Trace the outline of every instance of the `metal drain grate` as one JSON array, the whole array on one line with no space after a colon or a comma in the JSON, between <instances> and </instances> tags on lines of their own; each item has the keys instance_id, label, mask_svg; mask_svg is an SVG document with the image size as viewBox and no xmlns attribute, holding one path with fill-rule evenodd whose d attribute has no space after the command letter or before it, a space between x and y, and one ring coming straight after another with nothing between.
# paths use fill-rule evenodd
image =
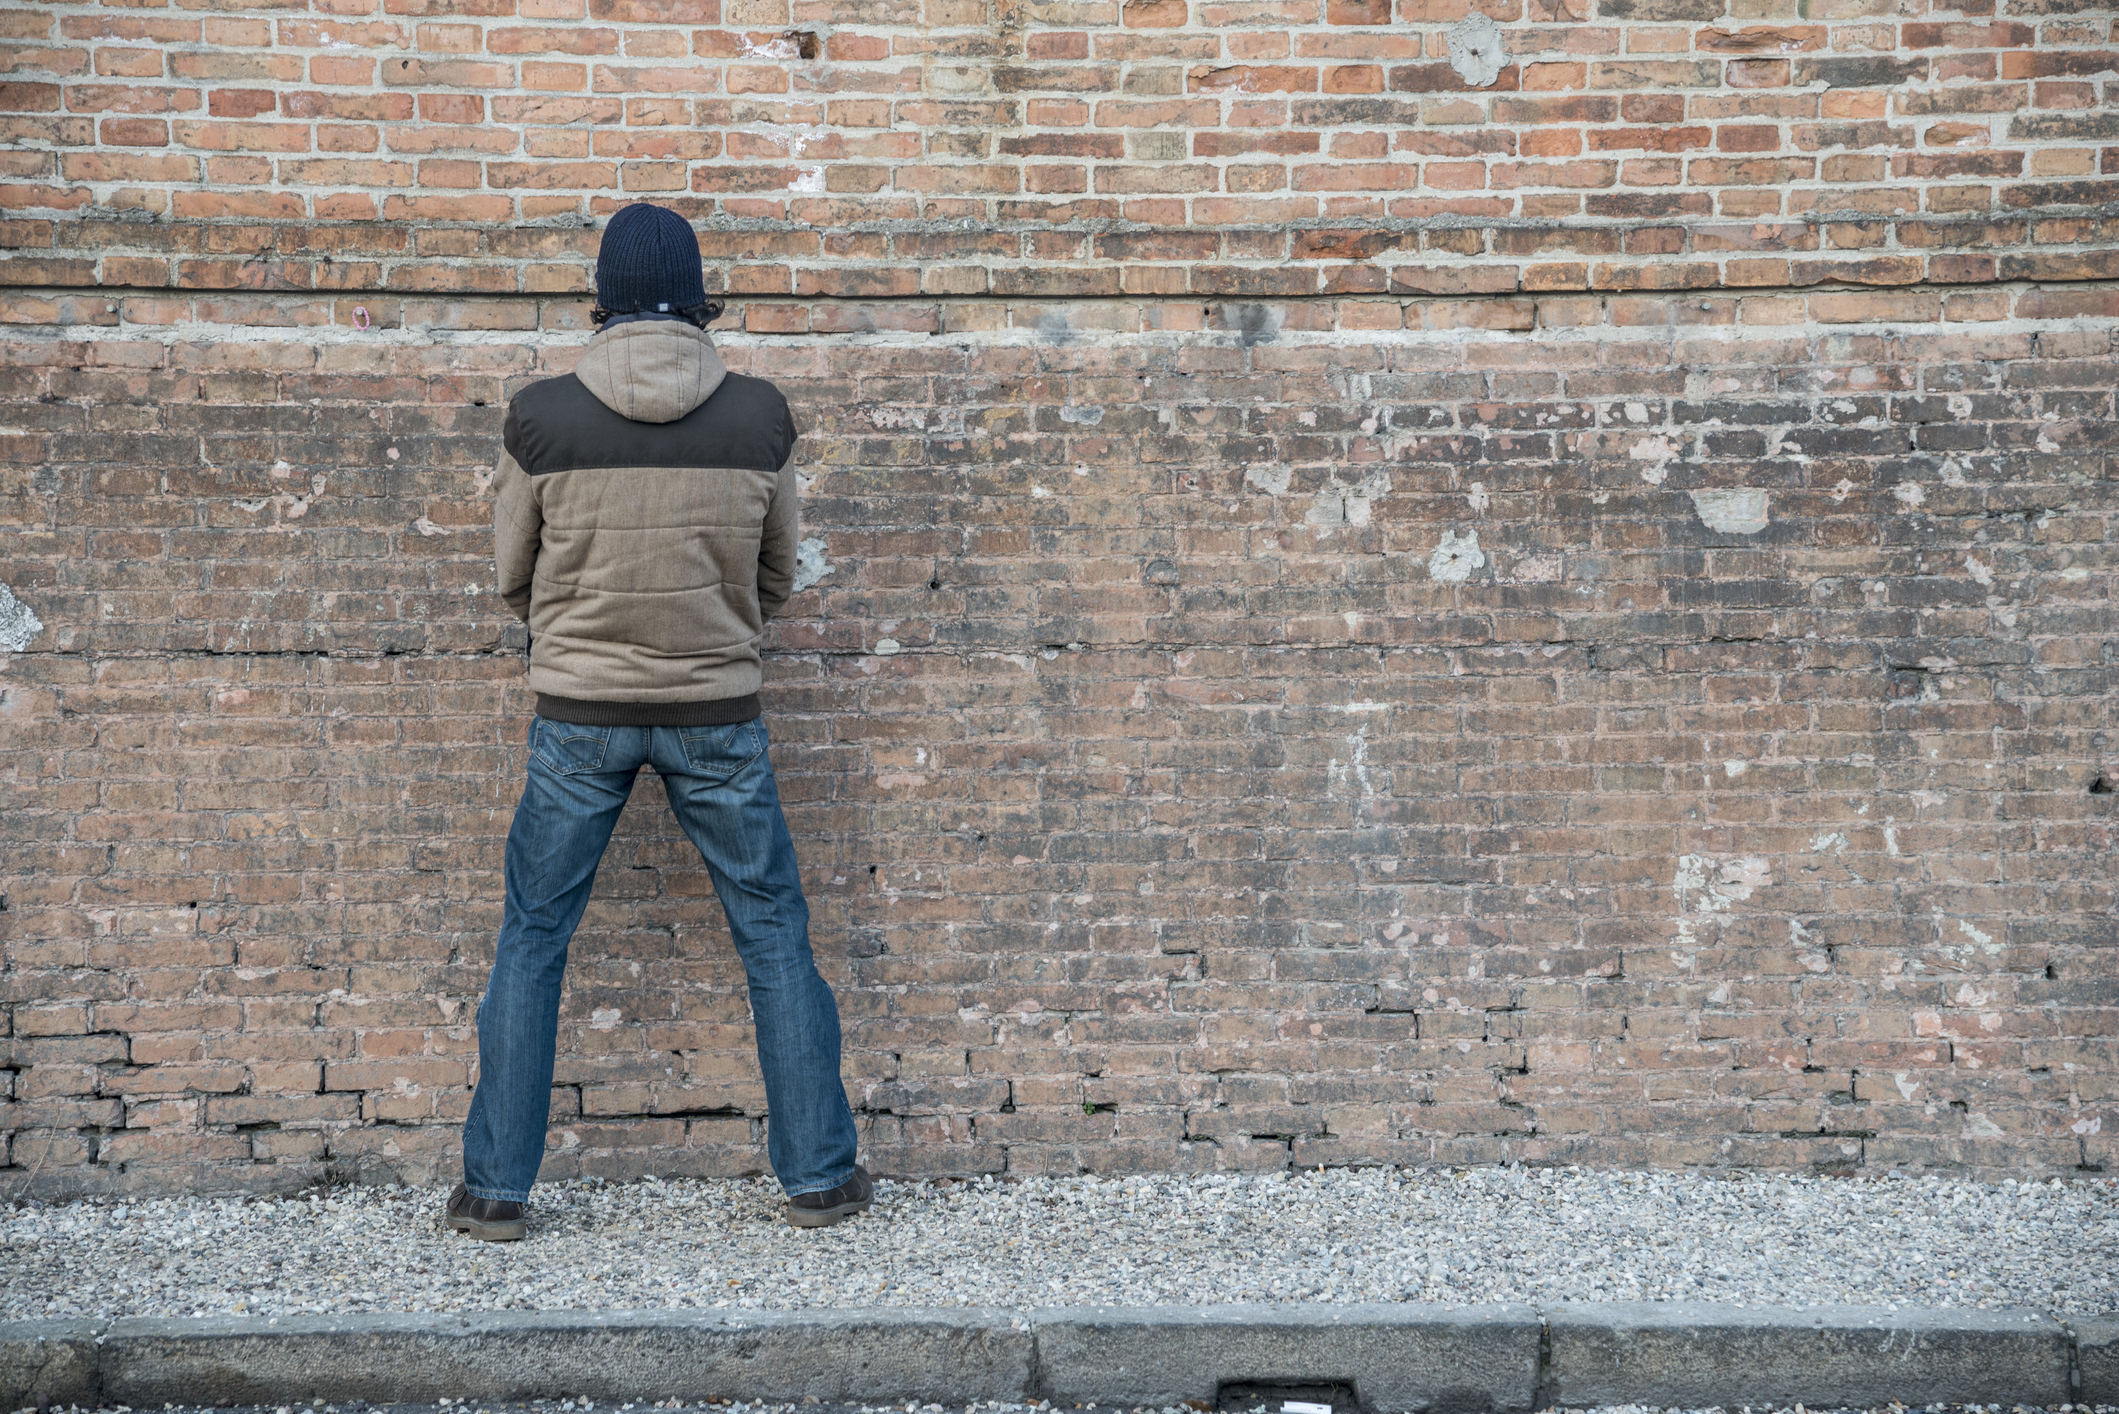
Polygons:
<instances>
[{"instance_id":1,"label":"metal drain grate","mask_svg":"<svg viewBox=\"0 0 2119 1414\"><path fill-rule=\"evenodd\" d=\"M1281 1414L1283 1405L1289 1402L1329 1406L1334 1414L1359 1414L1361 1406L1352 1381L1316 1380L1312 1381L1231 1381L1220 1384L1215 1407L1222 1414L1250 1414L1261 1409L1267 1414Z\"/></svg>"}]
</instances>

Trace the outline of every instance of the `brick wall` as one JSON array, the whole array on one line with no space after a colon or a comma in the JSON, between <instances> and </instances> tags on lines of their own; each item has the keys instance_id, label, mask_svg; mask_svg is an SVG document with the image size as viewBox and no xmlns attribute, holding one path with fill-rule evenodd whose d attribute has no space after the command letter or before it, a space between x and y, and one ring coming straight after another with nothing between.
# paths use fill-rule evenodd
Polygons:
<instances>
[{"instance_id":1,"label":"brick wall","mask_svg":"<svg viewBox=\"0 0 2119 1414\"><path fill-rule=\"evenodd\" d=\"M1507 60L1486 86L1459 76L1481 31L1458 3L717 5L714 0L320 0L312 7L14 7L1 14L0 585L0 851L0 1193L296 1186L329 1175L449 1176L527 720L519 633L492 593L485 493L505 398L577 357L599 220L636 195L683 209L702 229L732 365L777 379L801 409L810 584L772 637L769 719L870 1156L892 1173L1509 1161L2062 1173L2111 1165L2119 1112L2114 577L2119 73L2108 15L2038 0L1939 10L1848 0L1549 0L1489 5ZM574 954L547 1173L757 1172L764 1124L741 987L706 879L649 784L619 830Z\"/></svg>"}]
</instances>

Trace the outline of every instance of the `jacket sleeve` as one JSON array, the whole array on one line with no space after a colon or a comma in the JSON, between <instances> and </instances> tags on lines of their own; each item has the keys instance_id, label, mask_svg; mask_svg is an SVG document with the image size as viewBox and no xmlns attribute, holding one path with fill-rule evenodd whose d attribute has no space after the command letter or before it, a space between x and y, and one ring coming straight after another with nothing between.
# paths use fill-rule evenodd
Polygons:
<instances>
[{"instance_id":1,"label":"jacket sleeve","mask_svg":"<svg viewBox=\"0 0 2119 1414\"><path fill-rule=\"evenodd\" d=\"M542 518L534 483L508 452L502 451L494 479L494 541L499 590L509 610L526 622L530 616L532 582L541 539Z\"/></svg>"},{"instance_id":2,"label":"jacket sleeve","mask_svg":"<svg viewBox=\"0 0 2119 1414\"><path fill-rule=\"evenodd\" d=\"M757 597L763 619L769 621L778 614L792 594L799 537L799 509L796 477L791 457L779 470L776 485L769 502L761 536L757 577Z\"/></svg>"}]
</instances>

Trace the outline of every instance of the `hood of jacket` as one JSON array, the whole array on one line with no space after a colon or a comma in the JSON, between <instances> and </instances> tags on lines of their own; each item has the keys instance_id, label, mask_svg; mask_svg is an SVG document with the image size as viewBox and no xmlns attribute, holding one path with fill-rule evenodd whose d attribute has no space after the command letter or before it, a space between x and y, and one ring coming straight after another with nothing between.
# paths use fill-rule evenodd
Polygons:
<instances>
[{"instance_id":1,"label":"hood of jacket","mask_svg":"<svg viewBox=\"0 0 2119 1414\"><path fill-rule=\"evenodd\" d=\"M659 320L626 324L600 332L589 341L575 376L594 397L621 416L634 421L661 424L681 419L707 400L728 376L725 365L707 332L681 321Z\"/></svg>"}]
</instances>

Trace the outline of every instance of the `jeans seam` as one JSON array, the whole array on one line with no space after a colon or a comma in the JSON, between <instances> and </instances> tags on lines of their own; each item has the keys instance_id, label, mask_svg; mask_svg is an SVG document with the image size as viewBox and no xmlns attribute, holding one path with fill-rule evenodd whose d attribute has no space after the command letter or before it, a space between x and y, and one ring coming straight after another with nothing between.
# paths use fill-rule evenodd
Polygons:
<instances>
[{"instance_id":1,"label":"jeans seam","mask_svg":"<svg viewBox=\"0 0 2119 1414\"><path fill-rule=\"evenodd\" d=\"M488 1201L526 1203L528 1196L527 1191L507 1191L487 1189L465 1183L466 1192L471 1196Z\"/></svg>"},{"instance_id":2,"label":"jeans seam","mask_svg":"<svg viewBox=\"0 0 2119 1414\"><path fill-rule=\"evenodd\" d=\"M749 730L751 741L755 749L739 764L730 769L725 775L715 776L711 767L705 766L694 759L689 749L689 743L704 734L686 735L680 731L679 749L687 764L695 773L718 784L727 784L745 771L764 754L765 744L760 740L755 720L737 725Z\"/></svg>"}]
</instances>

